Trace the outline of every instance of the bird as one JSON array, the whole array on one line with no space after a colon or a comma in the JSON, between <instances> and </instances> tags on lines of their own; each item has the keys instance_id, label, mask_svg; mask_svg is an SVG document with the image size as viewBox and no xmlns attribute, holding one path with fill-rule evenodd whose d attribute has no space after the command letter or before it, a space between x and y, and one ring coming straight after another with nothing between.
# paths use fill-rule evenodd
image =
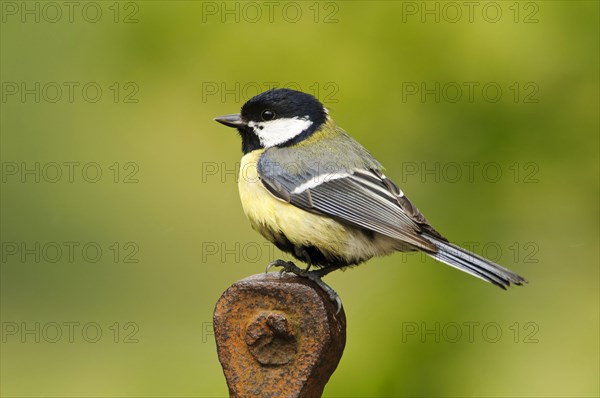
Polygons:
<instances>
[{"instance_id":1,"label":"bird","mask_svg":"<svg viewBox=\"0 0 600 398\"><path fill-rule=\"evenodd\" d=\"M240 165L238 188L242 207L253 229L281 250L306 264L306 268L300 268L290 261L276 260L269 264L267 271L272 267L282 267L281 272L287 272L311 279L319 285L340 308L341 302L336 292L320 278L333 271L360 264L374 257L388 255L395 252L421 251L441 262L504 289L512 285L523 285L527 280L513 272L489 260L451 243L437 231L397 185L384 175L382 165L360 144L336 124L323 104L311 94L286 88L274 88L250 98L241 108L241 112L213 118L219 123L237 130L241 138L243 155Z\"/></svg>"}]
</instances>

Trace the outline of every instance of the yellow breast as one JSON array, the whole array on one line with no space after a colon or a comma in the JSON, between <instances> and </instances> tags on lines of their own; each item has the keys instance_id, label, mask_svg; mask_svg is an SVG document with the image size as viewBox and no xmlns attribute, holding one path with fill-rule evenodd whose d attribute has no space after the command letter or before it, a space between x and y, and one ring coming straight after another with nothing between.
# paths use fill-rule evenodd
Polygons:
<instances>
[{"instance_id":1,"label":"yellow breast","mask_svg":"<svg viewBox=\"0 0 600 398\"><path fill-rule=\"evenodd\" d=\"M386 254L394 250L393 246L398 245L387 239L374 239L350 226L342 224L333 219L305 211L275 197L266 189L260 180L257 168L259 158L265 149L261 149L248 153L242 158L238 183L240 197L243 209L253 228L269 240L273 242L273 232L283 233L291 243L297 246L315 246L325 253L334 256L365 260L376 255Z\"/></svg>"},{"instance_id":2,"label":"yellow breast","mask_svg":"<svg viewBox=\"0 0 600 398\"><path fill-rule=\"evenodd\" d=\"M307 212L275 197L264 187L258 174L257 165L260 156L265 150L257 150L247 154L242 158L238 185L241 202L245 213L254 228L269 239L268 232L264 231L265 227L278 232L283 232L291 242L297 245L315 244L315 227L321 227L329 231L329 240L334 239L339 240L347 233L346 228L333 220Z\"/></svg>"}]
</instances>

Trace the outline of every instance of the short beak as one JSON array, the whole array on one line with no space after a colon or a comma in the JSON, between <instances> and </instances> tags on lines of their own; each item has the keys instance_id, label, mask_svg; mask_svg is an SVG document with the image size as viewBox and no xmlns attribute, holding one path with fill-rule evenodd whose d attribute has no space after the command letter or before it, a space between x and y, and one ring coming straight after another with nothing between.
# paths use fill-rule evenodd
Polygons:
<instances>
[{"instance_id":1,"label":"short beak","mask_svg":"<svg viewBox=\"0 0 600 398\"><path fill-rule=\"evenodd\" d=\"M247 124L241 119L241 115L239 114L228 114L230 115L226 115L214 118L214 120L220 123L229 127L237 128L241 128L247 126Z\"/></svg>"}]
</instances>

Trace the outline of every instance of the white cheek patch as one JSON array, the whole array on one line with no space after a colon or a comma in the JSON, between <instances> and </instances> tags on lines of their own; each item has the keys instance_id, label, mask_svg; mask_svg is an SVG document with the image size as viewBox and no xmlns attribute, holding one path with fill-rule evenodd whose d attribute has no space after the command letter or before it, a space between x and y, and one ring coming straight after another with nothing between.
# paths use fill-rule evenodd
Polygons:
<instances>
[{"instance_id":1,"label":"white cheek patch","mask_svg":"<svg viewBox=\"0 0 600 398\"><path fill-rule=\"evenodd\" d=\"M263 147L267 148L272 147L285 142L295 137L311 126L314 123L307 118L301 118L296 117L292 118L284 118L261 122L249 122L248 124L253 130L258 137Z\"/></svg>"}]
</instances>

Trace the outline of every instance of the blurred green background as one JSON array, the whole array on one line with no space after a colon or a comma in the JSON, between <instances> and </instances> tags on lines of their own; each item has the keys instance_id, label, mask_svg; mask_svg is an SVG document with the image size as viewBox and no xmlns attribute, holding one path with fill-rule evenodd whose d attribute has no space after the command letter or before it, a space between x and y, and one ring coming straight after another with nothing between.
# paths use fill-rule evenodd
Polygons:
<instances>
[{"instance_id":1,"label":"blurred green background","mask_svg":"<svg viewBox=\"0 0 600 398\"><path fill-rule=\"evenodd\" d=\"M467 244L531 280L528 286L505 292L419 255L393 255L326 278L342 297L348 319L347 344L343 358L325 390L325 396L538 396L599 396L598 152L599 146L599 4L591 1L493 2L464 3L379 1L266 3L170 1L108 2L1 2L1 146L2 168L1 221L1 396L92 397L227 396L227 388L217 357L211 323L214 303L232 282L263 271L268 261L282 256L250 228L239 205L235 173L241 154L238 134L212 121L215 116L236 112L249 97L272 86L287 86L316 94L336 120L387 166L387 175L398 183L438 230L459 244Z\"/></svg>"}]
</instances>

